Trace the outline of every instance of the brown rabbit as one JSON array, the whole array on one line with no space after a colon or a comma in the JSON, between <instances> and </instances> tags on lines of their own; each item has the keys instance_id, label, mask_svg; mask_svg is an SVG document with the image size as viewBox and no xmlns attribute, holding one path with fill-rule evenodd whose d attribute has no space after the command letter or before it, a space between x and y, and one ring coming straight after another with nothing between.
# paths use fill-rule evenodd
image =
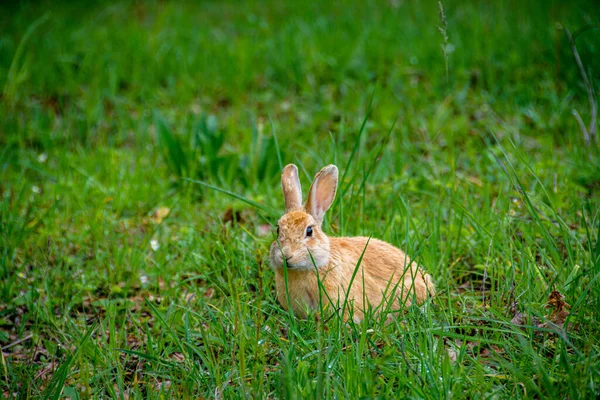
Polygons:
<instances>
[{"instance_id":1,"label":"brown rabbit","mask_svg":"<svg viewBox=\"0 0 600 400\"><path fill-rule=\"evenodd\" d=\"M278 239L271 244L270 259L276 274L276 286L278 299L286 311L290 305L296 316L306 317L308 311L330 306L344 310L344 319L348 318L348 308L354 308L353 320L360 322L369 306L375 308L390 300L390 310L397 310L404 305L409 305L414 298L420 304L435 293L432 278L411 261L403 251L383 241L364 237L329 237L320 229L324 215L334 201L338 182L338 168L334 165L327 165L316 175L310 189L306 203L302 206L302 194L297 167L291 163L282 170L282 187L285 200L286 212L278 222ZM352 278L358 265L358 270L353 280ZM287 267L287 288L285 277Z\"/></svg>"}]
</instances>

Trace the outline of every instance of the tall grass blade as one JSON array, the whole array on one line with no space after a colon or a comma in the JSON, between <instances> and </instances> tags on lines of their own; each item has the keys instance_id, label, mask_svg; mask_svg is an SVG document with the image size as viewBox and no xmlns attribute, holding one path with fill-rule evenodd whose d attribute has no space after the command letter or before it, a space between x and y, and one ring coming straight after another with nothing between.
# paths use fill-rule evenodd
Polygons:
<instances>
[{"instance_id":1,"label":"tall grass blade","mask_svg":"<svg viewBox=\"0 0 600 400\"><path fill-rule=\"evenodd\" d=\"M251 206L268 213L271 215L273 211L271 211L262 205L236 193L229 191L207 183L202 181L187 178L183 178L186 180L200 185L206 187L210 189L227 195L237 199Z\"/></svg>"},{"instance_id":2,"label":"tall grass blade","mask_svg":"<svg viewBox=\"0 0 600 400\"><path fill-rule=\"evenodd\" d=\"M72 363L77 359L87 341L96 329L97 325L92 325L84 335L80 342L76 350L73 354L68 356L64 362L54 375L50 383L46 389L43 395L45 399L51 399L55 400L59 399L64 388L64 385L68 377Z\"/></svg>"},{"instance_id":3,"label":"tall grass blade","mask_svg":"<svg viewBox=\"0 0 600 400\"><path fill-rule=\"evenodd\" d=\"M375 86L372 91L370 99L360 129L349 157L343 172L340 182L343 183L348 172L351 164L358 149L370 114L377 86ZM340 197L343 197L346 192L351 185L350 183L341 189Z\"/></svg>"},{"instance_id":4,"label":"tall grass blade","mask_svg":"<svg viewBox=\"0 0 600 400\"><path fill-rule=\"evenodd\" d=\"M159 145L162 147L164 157L172 172L179 177L183 177L187 175L188 169L188 159L179 141L173 134L163 117L157 112L154 113L154 119L159 141Z\"/></svg>"},{"instance_id":5,"label":"tall grass blade","mask_svg":"<svg viewBox=\"0 0 600 400\"><path fill-rule=\"evenodd\" d=\"M19 84L18 75L21 65L20 65L23 54L28 43L35 30L50 18L50 13L46 11L46 13L33 22L28 28L21 40L13 57L6 80L3 92L4 98L11 100L13 99Z\"/></svg>"},{"instance_id":6,"label":"tall grass blade","mask_svg":"<svg viewBox=\"0 0 600 400\"><path fill-rule=\"evenodd\" d=\"M272 120L271 115L269 115L269 119L273 135L273 137L276 149L277 157L278 157L279 169L281 172L283 169L283 165L281 153L279 146L278 140L277 138L276 129Z\"/></svg>"}]
</instances>

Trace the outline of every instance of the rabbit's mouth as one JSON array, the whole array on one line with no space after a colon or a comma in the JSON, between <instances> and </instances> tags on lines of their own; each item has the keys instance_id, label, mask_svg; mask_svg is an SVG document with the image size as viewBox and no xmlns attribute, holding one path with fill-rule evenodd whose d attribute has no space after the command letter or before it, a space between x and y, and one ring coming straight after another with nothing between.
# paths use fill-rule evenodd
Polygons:
<instances>
[{"instance_id":1,"label":"rabbit's mouth","mask_svg":"<svg viewBox=\"0 0 600 400\"><path fill-rule=\"evenodd\" d=\"M304 266L305 262L299 262L298 260L294 260L292 256L284 256L285 259L282 264L283 267L287 267L288 269L292 269L296 270L305 269Z\"/></svg>"},{"instance_id":2,"label":"rabbit's mouth","mask_svg":"<svg viewBox=\"0 0 600 400\"><path fill-rule=\"evenodd\" d=\"M280 246L276 241L271 245L270 254L272 267L276 269L281 268L286 268L290 270L302 271L303 270L314 270L327 265L330 253L328 247L319 247L311 248L307 247L295 248L291 248L287 246Z\"/></svg>"},{"instance_id":3,"label":"rabbit's mouth","mask_svg":"<svg viewBox=\"0 0 600 400\"><path fill-rule=\"evenodd\" d=\"M315 266L311 264L310 267L305 264L296 264L286 263L288 269L290 270L301 271L314 270L315 268Z\"/></svg>"},{"instance_id":4,"label":"rabbit's mouth","mask_svg":"<svg viewBox=\"0 0 600 400\"><path fill-rule=\"evenodd\" d=\"M294 255L287 257L284 262L288 269L293 270L309 270L314 271L314 270L322 267L327 264L327 258L317 252L318 253L307 252L307 254L298 255L294 256Z\"/></svg>"},{"instance_id":5,"label":"rabbit's mouth","mask_svg":"<svg viewBox=\"0 0 600 400\"><path fill-rule=\"evenodd\" d=\"M304 262L300 262L286 261L285 264L289 270L313 270L315 269L315 265L314 265L310 262L308 263Z\"/></svg>"}]
</instances>

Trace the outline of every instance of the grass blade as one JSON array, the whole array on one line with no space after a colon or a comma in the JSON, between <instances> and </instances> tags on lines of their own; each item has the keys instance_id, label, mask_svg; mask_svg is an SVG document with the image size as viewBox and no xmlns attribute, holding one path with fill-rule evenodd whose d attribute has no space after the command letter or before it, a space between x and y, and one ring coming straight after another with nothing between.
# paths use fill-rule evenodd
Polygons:
<instances>
[{"instance_id":1,"label":"grass blade","mask_svg":"<svg viewBox=\"0 0 600 400\"><path fill-rule=\"evenodd\" d=\"M208 188L215 191L225 194L241 201L251 206L268 213L271 215L272 213L270 210L260 204L235 193L201 181L187 178L183 179L192 182Z\"/></svg>"},{"instance_id":2,"label":"grass blade","mask_svg":"<svg viewBox=\"0 0 600 400\"><path fill-rule=\"evenodd\" d=\"M35 30L50 18L50 13L47 12L32 23L28 28L21 40L13 57L6 80L3 92L4 97L8 99L13 99L18 85L17 75L20 67L20 62L26 47Z\"/></svg>"}]
</instances>

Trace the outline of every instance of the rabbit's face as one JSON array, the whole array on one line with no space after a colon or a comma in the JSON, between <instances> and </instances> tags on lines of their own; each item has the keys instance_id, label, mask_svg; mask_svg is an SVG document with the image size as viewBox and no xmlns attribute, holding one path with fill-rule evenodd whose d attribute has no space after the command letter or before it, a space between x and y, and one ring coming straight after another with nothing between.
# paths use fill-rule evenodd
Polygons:
<instances>
[{"instance_id":1,"label":"rabbit's face","mask_svg":"<svg viewBox=\"0 0 600 400\"><path fill-rule=\"evenodd\" d=\"M288 268L298 270L314 270L315 266L320 269L328 264L330 253L329 239L322 231L318 222L310 215L303 211L294 211L286 214L278 221L278 239L273 242L270 249L270 257L273 268L284 268L284 258Z\"/></svg>"}]
</instances>

